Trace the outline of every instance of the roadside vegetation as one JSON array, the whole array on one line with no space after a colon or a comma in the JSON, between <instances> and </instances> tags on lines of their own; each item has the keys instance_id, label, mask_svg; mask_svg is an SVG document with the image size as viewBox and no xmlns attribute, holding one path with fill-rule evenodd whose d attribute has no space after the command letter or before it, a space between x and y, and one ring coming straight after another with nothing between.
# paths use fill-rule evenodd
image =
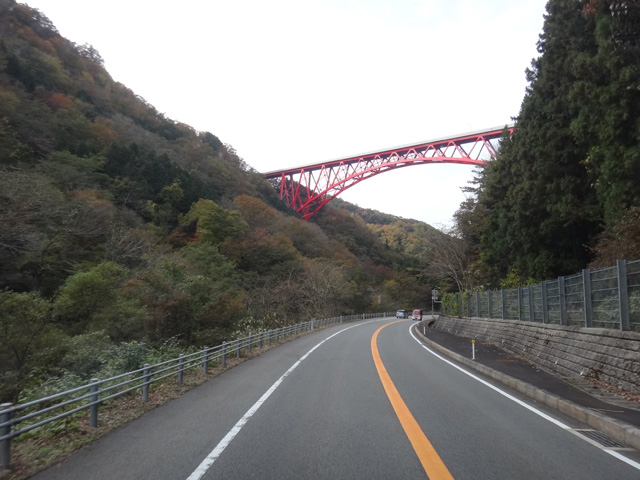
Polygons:
<instances>
[{"instance_id":1,"label":"roadside vegetation","mask_svg":"<svg viewBox=\"0 0 640 480\"><path fill-rule=\"evenodd\" d=\"M100 404L98 426L91 428L88 410L77 412L65 418L48 423L41 427L18 437L13 440L11 449L12 461L10 469L0 469L0 479L20 480L29 477L42 470L63 461L77 450L116 429L213 378L245 361L260 355L283 342L290 341L308 332L290 335L286 340L280 339L262 343L251 351L246 347L234 354L227 356L225 366L220 359L211 359L206 374L201 367L186 369L183 374L183 383L178 383L175 376L171 376L150 385L148 401L142 402L140 396L141 388ZM161 356L150 355L149 360L153 361L173 358L173 348L160 349ZM59 391L58 387L65 389L65 385L55 385L53 391Z\"/></svg>"}]
</instances>

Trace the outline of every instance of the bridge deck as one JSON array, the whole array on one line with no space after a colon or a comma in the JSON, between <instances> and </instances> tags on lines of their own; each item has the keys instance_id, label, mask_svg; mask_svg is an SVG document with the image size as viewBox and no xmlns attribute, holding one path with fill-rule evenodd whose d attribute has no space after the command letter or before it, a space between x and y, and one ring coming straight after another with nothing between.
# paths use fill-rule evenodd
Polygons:
<instances>
[{"instance_id":1,"label":"bridge deck","mask_svg":"<svg viewBox=\"0 0 640 480\"><path fill-rule=\"evenodd\" d=\"M266 178L278 178L284 174L297 173L303 170L307 171L312 170L316 170L334 165L355 163L364 158L378 156L387 156L395 153L402 156L403 152L408 152L412 150L421 150L431 146L440 146L445 147L453 143L458 143L462 144L474 142L479 137L494 139L500 138L505 128L512 130L514 126L513 124L508 124L502 127L498 126L491 128L468 132L454 136L446 136L416 143L395 146L382 150L375 150L347 157L333 159L317 163L302 165L266 172L264 174Z\"/></svg>"},{"instance_id":2,"label":"bridge deck","mask_svg":"<svg viewBox=\"0 0 640 480\"><path fill-rule=\"evenodd\" d=\"M497 127L414 144L401 146L333 160L264 173L265 178L273 180L280 192L280 197L289 206L301 214L304 219L309 219L331 200L348 188L366 179L384 172L404 167L429 163L454 163L472 165L482 165L497 153L497 146L491 143L500 140L505 132L513 133L513 124Z\"/></svg>"}]
</instances>

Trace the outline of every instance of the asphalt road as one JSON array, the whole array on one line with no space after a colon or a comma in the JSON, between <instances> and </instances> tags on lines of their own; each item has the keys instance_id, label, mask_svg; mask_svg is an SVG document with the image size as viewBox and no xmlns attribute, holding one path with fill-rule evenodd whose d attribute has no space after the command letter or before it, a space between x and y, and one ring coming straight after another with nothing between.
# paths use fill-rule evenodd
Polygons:
<instances>
[{"instance_id":1,"label":"asphalt road","mask_svg":"<svg viewBox=\"0 0 640 480\"><path fill-rule=\"evenodd\" d=\"M248 479L402 479L419 478L444 479L640 479L639 469L609 454L572 432L585 427L550 410L538 413L505 396L424 349L410 334L411 319L395 322L390 318L336 326L312 333L282 345L240 365L88 446L60 465L34 476L36 480L55 479ZM388 374L386 388L374 360L377 347L380 363ZM513 392L509 392L515 399L531 403Z\"/></svg>"}]
</instances>

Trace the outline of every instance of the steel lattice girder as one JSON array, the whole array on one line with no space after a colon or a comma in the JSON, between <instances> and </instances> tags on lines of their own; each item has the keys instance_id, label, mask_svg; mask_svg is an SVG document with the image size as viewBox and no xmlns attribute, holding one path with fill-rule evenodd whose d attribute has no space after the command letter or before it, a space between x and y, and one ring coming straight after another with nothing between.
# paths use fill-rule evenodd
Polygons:
<instances>
[{"instance_id":1,"label":"steel lattice girder","mask_svg":"<svg viewBox=\"0 0 640 480\"><path fill-rule=\"evenodd\" d=\"M368 178L390 170L409 166L434 163L449 163L475 165L483 165L491 158L495 157L497 149L493 143L501 138L506 128L510 135L513 131L513 125L502 128L496 128L486 131L470 133L455 137L434 140L413 145L404 146L342 159L265 173L266 178L275 180L279 185L280 197L289 206L301 214L303 219L309 219L331 200L347 189Z\"/></svg>"}]
</instances>

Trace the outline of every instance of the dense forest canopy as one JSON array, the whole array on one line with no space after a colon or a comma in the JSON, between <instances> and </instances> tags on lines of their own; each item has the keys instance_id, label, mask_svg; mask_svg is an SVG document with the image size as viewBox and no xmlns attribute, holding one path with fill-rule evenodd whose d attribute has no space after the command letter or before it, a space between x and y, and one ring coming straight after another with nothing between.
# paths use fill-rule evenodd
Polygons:
<instances>
[{"instance_id":1,"label":"dense forest canopy","mask_svg":"<svg viewBox=\"0 0 640 480\"><path fill-rule=\"evenodd\" d=\"M625 10L626 19L611 15L611 2L592 0L550 0L538 46L540 55L526 72L529 83L516 123L514 136L503 139L498 158L479 173L474 189L478 201L463 207L459 213L467 216L475 236L465 237L479 252L474 266L477 283L496 287L507 278L517 283L526 279L539 280L573 273L589 265L612 264L616 258L640 258L638 243L638 215L640 204L640 58L637 39L628 42L616 41L616 33L622 23L640 25L639 8Z\"/></svg>"}]
</instances>

